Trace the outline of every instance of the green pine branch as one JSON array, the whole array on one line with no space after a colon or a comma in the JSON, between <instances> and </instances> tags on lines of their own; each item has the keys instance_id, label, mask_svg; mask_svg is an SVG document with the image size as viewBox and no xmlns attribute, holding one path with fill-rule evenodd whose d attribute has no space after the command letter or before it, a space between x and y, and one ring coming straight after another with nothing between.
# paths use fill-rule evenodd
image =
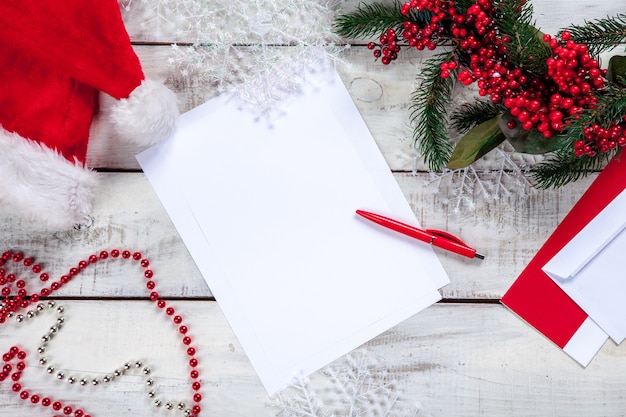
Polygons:
<instances>
[{"instance_id":1,"label":"green pine branch","mask_svg":"<svg viewBox=\"0 0 626 417\"><path fill-rule=\"evenodd\" d=\"M393 27L399 34L403 25L408 19L423 26L430 18L429 12L421 12L413 11L407 15L403 15L400 10L402 5L398 0L392 5L376 2L370 4L362 3L358 5L357 10L351 13L339 15L335 20L333 27L333 31L343 38L366 38L377 37L388 29Z\"/></svg>"},{"instance_id":2,"label":"green pine branch","mask_svg":"<svg viewBox=\"0 0 626 417\"><path fill-rule=\"evenodd\" d=\"M541 75L545 74L547 67L546 61L551 55L551 51L548 44L543 41L543 33L536 28L533 19L533 8L530 2L523 0L500 0L495 2L496 12L495 22L501 37L508 37L510 41L507 45L508 59L510 63L519 68L523 68L527 71L533 74Z\"/></svg>"},{"instance_id":3,"label":"green pine branch","mask_svg":"<svg viewBox=\"0 0 626 417\"><path fill-rule=\"evenodd\" d=\"M626 12L615 16L586 22L582 25L573 25L565 29L571 33L571 39L578 43L583 43L587 45L590 54L596 56L621 44L626 40Z\"/></svg>"},{"instance_id":4,"label":"green pine branch","mask_svg":"<svg viewBox=\"0 0 626 417\"><path fill-rule=\"evenodd\" d=\"M475 100L474 102L461 105L451 116L451 127L463 135L474 127L495 117L503 112L503 107L488 100Z\"/></svg>"},{"instance_id":5,"label":"green pine branch","mask_svg":"<svg viewBox=\"0 0 626 417\"><path fill-rule=\"evenodd\" d=\"M422 156L430 171L442 171L446 166L452 153L453 146L447 135L447 107L451 101L455 74L445 79L441 77L441 63L450 61L454 56L454 51L437 54L425 62L421 76L421 81L411 97L411 111L410 118L414 126L413 134L416 148Z\"/></svg>"},{"instance_id":6,"label":"green pine branch","mask_svg":"<svg viewBox=\"0 0 626 417\"><path fill-rule=\"evenodd\" d=\"M586 176L591 172L601 169L608 160L619 151L618 149L605 153L598 153L593 157L586 156L576 157L573 151L573 144L578 140L585 140L584 128L596 124L605 127L609 127L612 121L622 121L626 113L626 90L615 86L609 86L597 95L598 102L595 108L587 109L576 118L572 119L572 123L564 134L562 148L554 153L546 160L536 166L532 175L539 188L557 188Z\"/></svg>"}]
</instances>

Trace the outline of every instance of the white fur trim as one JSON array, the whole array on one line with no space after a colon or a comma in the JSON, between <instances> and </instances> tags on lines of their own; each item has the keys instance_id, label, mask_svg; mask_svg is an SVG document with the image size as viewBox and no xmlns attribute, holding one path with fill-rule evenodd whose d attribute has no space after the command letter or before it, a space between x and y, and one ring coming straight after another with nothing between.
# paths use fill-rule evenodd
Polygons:
<instances>
[{"instance_id":1,"label":"white fur trim","mask_svg":"<svg viewBox=\"0 0 626 417\"><path fill-rule=\"evenodd\" d=\"M0 128L0 206L10 210L21 216L37 221L49 227L60 228L70 226L84 221L91 209L91 202L97 182L96 173L66 159L57 152L28 139Z\"/></svg>"},{"instance_id":2,"label":"white fur trim","mask_svg":"<svg viewBox=\"0 0 626 417\"><path fill-rule=\"evenodd\" d=\"M130 143L146 146L158 143L167 138L175 126L179 116L176 95L161 83L153 80L146 79L134 90L128 98L119 100L112 109L112 119L115 125L118 135Z\"/></svg>"}]
</instances>

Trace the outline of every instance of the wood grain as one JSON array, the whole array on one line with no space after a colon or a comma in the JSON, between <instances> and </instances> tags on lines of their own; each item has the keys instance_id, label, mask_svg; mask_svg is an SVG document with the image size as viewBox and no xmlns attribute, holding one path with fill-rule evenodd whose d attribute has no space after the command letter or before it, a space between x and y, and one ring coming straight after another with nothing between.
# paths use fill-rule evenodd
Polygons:
<instances>
[{"instance_id":1,"label":"wood grain","mask_svg":"<svg viewBox=\"0 0 626 417\"><path fill-rule=\"evenodd\" d=\"M363 349L385 367L401 392L401 403L411 409L418 401L423 410L420 414L445 417L506 416L623 416L626 408L625 349L608 342L585 370L562 351L497 302L592 181L596 174L557 190L534 191L515 182L506 182L508 189L496 194L498 198L483 199L480 183L466 201L458 199L459 184L448 176L436 181L415 158L408 119L410 94L427 54L407 50L393 66L382 67L360 41L353 44L337 64L338 71L421 225L452 231L487 255L483 262L437 252L452 282L441 290L444 300L367 343ZM205 417L232 417L277 415L246 356L185 247L134 157L142 149L122 143L112 132L108 117L112 103L106 96L93 124L87 165L100 171L101 183L94 203L93 224L65 230L44 230L37 223L6 212L0 212L0 250L19 251L34 258L55 278L93 253L114 248L140 251L150 260L160 294L171 302L189 323L201 363ZM164 390L171 396L188 396L189 388L181 345L172 325L147 299L146 283L138 267L121 261L106 261L84 271L56 294L67 309L68 322L49 355L75 373L106 372L131 358L150 363ZM134 1L123 16L147 76L163 79L178 95L180 111L187 111L218 94L207 73L214 62L208 62L198 73L184 78L169 62L172 42L189 42L191 38L177 34L176 27L159 24L154 18L156 0ZM145 394L142 377L130 376L98 390L80 390L52 379L34 364L24 372L24 383L61 400L73 400L95 417L157 415ZM623 12L625 2L540 0L533 2L538 26L546 33L555 33L564 26ZM44 316L20 326L13 322L0 327L0 351L14 344L24 345L33 359L40 337L50 324ZM50 412L18 399L6 382L0 384L0 415L49 416ZM488 171L499 165L498 158L488 158L475 166L486 185L494 178ZM18 270L32 290L42 285L36 278ZM454 105L471 98L471 90L459 90ZM352 0L339 3L343 11L354 10L359 1ZM320 372L311 377L317 386L328 382ZM332 390L315 393L324 401L332 401ZM537 159L527 158L529 166Z\"/></svg>"}]
</instances>

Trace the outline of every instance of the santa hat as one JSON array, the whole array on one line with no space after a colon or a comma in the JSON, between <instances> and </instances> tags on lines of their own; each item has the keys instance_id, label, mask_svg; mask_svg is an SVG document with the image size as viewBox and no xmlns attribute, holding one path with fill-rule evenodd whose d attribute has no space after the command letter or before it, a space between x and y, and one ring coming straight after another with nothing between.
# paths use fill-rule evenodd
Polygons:
<instances>
[{"instance_id":1,"label":"santa hat","mask_svg":"<svg viewBox=\"0 0 626 417\"><path fill-rule=\"evenodd\" d=\"M153 144L165 138L174 127L179 114L174 94L159 82L146 79L124 26L117 0L23 0L0 2L0 131L0 206L54 227L63 227L83 221L89 213L96 183L96 173L85 167L90 124L97 106L97 94L102 91L118 100L112 111L113 121L121 138L142 145Z\"/></svg>"}]
</instances>

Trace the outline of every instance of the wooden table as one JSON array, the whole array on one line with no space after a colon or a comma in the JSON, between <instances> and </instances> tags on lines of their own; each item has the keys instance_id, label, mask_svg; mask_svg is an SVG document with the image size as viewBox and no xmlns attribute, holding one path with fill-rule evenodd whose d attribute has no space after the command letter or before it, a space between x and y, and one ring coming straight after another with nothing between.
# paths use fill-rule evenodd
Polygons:
<instances>
[{"instance_id":1,"label":"wooden table","mask_svg":"<svg viewBox=\"0 0 626 417\"><path fill-rule=\"evenodd\" d=\"M361 43L347 50L338 71L375 138L397 180L422 225L450 230L478 245L487 256L482 263L441 252L439 256L452 282L441 290L444 300L364 345L366 356L381 363L408 410L421 403L420 415L445 416L623 416L626 409L626 350L609 341L586 369L501 305L499 299L591 182L595 175L557 190L503 193L497 200L487 200L475 193L472 199L475 209L455 211L455 187L444 181L438 188L428 184L430 176L420 163L414 168L412 142L405 136L410 90L424 55L408 52L395 64L385 68L371 58L370 52ZM141 150L118 142L104 120L108 110L105 105L93 126L88 165L101 171L102 182L94 203L93 224L82 229L44 230L37 223L0 213L1 250L18 251L37 260L55 278L90 255L115 248L139 251L150 259L159 293L186 318L200 359L204 416L232 417L272 415L280 410L267 404L269 399L207 286L134 157ZM103 375L127 361L141 360L149 363L164 392L189 399L189 375L175 326L148 300L141 269L118 261L99 264L84 271L54 297L66 310L67 323L49 350L53 359L79 375L88 371ZM134 374L96 390L53 380L35 361L24 373L24 382L56 398L77 403L94 416L151 416L154 408L145 393L143 376ZM177 92L183 112L218 94L210 84L182 76L168 62L171 42L181 40L166 34L156 35L144 22L143 11L150 11L151 4L133 2L133 9L124 16L147 75L162 77ZM623 11L624 2L594 4L582 1L536 0L535 7L538 25L551 34L567 24ZM39 339L54 319L52 314L21 324L11 322L0 327L0 347L3 352L15 343L25 348L34 362ZM0 384L0 415L49 415L53 412L20 400L6 382Z\"/></svg>"}]
</instances>

